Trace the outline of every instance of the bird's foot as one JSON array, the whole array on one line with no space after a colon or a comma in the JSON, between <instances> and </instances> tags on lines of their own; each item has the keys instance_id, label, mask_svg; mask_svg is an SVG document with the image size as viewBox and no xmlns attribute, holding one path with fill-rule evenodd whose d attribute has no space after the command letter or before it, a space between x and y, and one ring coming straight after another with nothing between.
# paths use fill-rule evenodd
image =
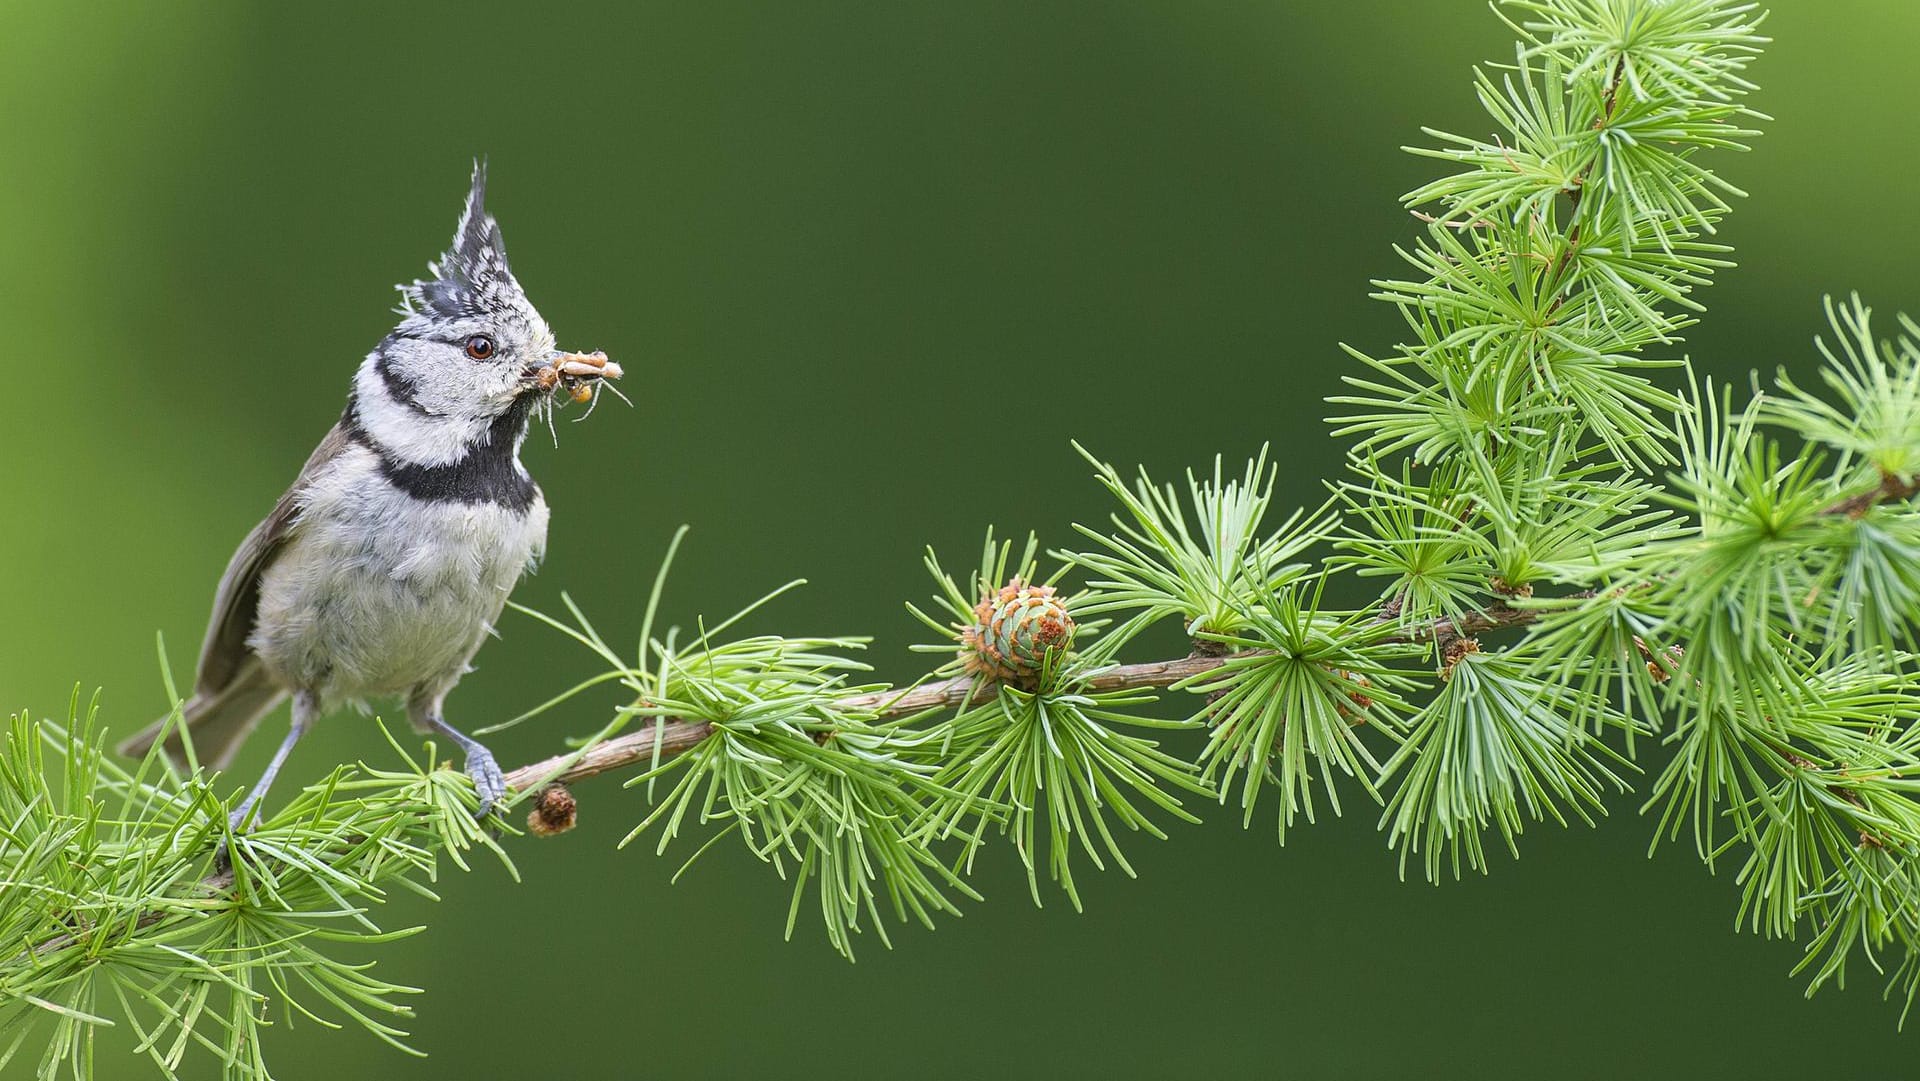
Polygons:
<instances>
[{"instance_id":1,"label":"bird's foot","mask_svg":"<svg viewBox=\"0 0 1920 1081\"><path fill-rule=\"evenodd\" d=\"M466 752L465 771L474 784L479 801L476 817L484 820L490 815L495 805L506 794L506 785L503 773L491 752L483 745L446 722L436 703L418 724L424 729L438 732Z\"/></svg>"},{"instance_id":2,"label":"bird's foot","mask_svg":"<svg viewBox=\"0 0 1920 1081\"><path fill-rule=\"evenodd\" d=\"M483 819L490 815L495 804L505 795L506 787L503 773L491 752L476 742L468 742L465 770L473 782L479 798L477 817Z\"/></svg>"}]
</instances>

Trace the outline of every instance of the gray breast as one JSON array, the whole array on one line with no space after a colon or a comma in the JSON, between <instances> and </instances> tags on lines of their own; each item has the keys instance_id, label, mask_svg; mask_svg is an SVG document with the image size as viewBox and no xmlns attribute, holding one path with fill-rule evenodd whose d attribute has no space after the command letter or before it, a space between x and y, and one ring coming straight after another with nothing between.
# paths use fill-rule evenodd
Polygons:
<instances>
[{"instance_id":1,"label":"gray breast","mask_svg":"<svg viewBox=\"0 0 1920 1081\"><path fill-rule=\"evenodd\" d=\"M271 670L289 686L314 690L329 704L452 684L480 644L518 579L543 550L548 509L535 487L523 507L495 501L428 500L402 489L386 476L379 454L357 445L308 488L296 527L280 557L263 573L252 646Z\"/></svg>"}]
</instances>

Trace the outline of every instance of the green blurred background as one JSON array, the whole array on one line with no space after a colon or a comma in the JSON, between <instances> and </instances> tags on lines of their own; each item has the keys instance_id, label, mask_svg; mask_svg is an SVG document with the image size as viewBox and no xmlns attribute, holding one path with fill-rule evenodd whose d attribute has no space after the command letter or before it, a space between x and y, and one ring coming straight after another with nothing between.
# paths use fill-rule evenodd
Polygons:
<instances>
[{"instance_id":1,"label":"green blurred background","mask_svg":"<svg viewBox=\"0 0 1920 1081\"><path fill-rule=\"evenodd\" d=\"M674 620L724 612L794 575L813 582L761 622L793 632L874 633L881 672L909 678L925 543L964 561L988 523L1058 541L1107 510L1067 440L1165 472L1276 442L1287 502L1316 501L1340 454L1319 419L1347 363L1336 342L1383 348L1397 338L1396 316L1364 295L1414 229L1394 200L1433 168L1396 150L1424 125L1486 131L1468 89L1471 62L1510 55L1509 34L1478 2L836 3L329 5L11 3L0 6L0 301L11 378L0 438L0 706L58 715L78 683L122 733L162 711L154 631L185 673L221 566L336 415L355 363L391 324L389 283L415 276L451 233L471 156L491 155L493 199L521 278L569 347L605 349L627 367L636 413L613 406L528 453L555 511L549 560L516 597L550 611L569 590L615 640L631 640L656 559L677 524L695 527L667 604ZM930 1076L1771 1076L1825 1069L1887 1074L1913 1058L1863 964L1854 989L1802 1002L1793 945L1735 935L1732 867L1710 877L1682 843L1645 859L1649 825L1626 798L1600 830L1530 830L1520 861L1444 889L1399 880L1365 801L1276 847L1269 818L1243 833L1231 814L1130 847L1142 877L1091 876L1087 914L1031 906L1003 847L981 880L990 902L844 964L810 923L783 943L784 885L731 847L670 888L675 862L611 845L642 812L641 796L605 781L582 785L583 828L556 842L515 844L523 885L490 866L446 881L444 904L400 900L384 919L432 930L381 952L382 973L421 986L418 1064L361 1035L297 1025L270 1048L282 1077ZM1811 366L1821 293L1860 289L1887 310L1920 304L1913 275L1917 7L1902 0L1782 0L1755 105L1777 117L1754 154L1717 163L1753 196L1723 231L1741 250L1688 349L1714 372ZM524 617L509 617L450 705L472 726L508 717L596 668L588 655ZM496 738L503 763L530 760L604 717L607 694ZM296 777L381 749L370 722L343 716L300 748Z\"/></svg>"}]
</instances>

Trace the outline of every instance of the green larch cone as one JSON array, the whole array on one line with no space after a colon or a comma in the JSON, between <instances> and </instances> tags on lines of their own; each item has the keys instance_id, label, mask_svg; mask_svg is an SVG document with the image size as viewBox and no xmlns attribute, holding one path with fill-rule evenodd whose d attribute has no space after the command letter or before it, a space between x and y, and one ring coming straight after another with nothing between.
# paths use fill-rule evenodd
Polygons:
<instances>
[{"instance_id":1,"label":"green larch cone","mask_svg":"<svg viewBox=\"0 0 1920 1081\"><path fill-rule=\"evenodd\" d=\"M976 623L962 632L961 656L967 671L977 676L1029 687L1039 679L1050 655L1058 657L1071 650L1075 633L1075 622L1053 587L1031 585L1015 578L995 592L987 593L975 609Z\"/></svg>"}]
</instances>

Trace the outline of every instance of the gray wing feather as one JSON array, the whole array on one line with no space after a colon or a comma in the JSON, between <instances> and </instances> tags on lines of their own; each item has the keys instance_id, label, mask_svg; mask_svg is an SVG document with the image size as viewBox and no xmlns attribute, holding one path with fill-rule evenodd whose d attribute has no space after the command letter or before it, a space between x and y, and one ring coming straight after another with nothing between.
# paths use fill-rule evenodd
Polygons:
<instances>
[{"instance_id":1,"label":"gray wing feather","mask_svg":"<svg viewBox=\"0 0 1920 1081\"><path fill-rule=\"evenodd\" d=\"M312 478L351 444L347 430L337 423L312 453L292 485L281 497L269 515L248 534L230 560L218 586L213 611L200 654L195 683L196 693L211 696L229 685L253 658L246 642L252 631L256 613L260 577L297 528L304 493Z\"/></svg>"}]
</instances>

